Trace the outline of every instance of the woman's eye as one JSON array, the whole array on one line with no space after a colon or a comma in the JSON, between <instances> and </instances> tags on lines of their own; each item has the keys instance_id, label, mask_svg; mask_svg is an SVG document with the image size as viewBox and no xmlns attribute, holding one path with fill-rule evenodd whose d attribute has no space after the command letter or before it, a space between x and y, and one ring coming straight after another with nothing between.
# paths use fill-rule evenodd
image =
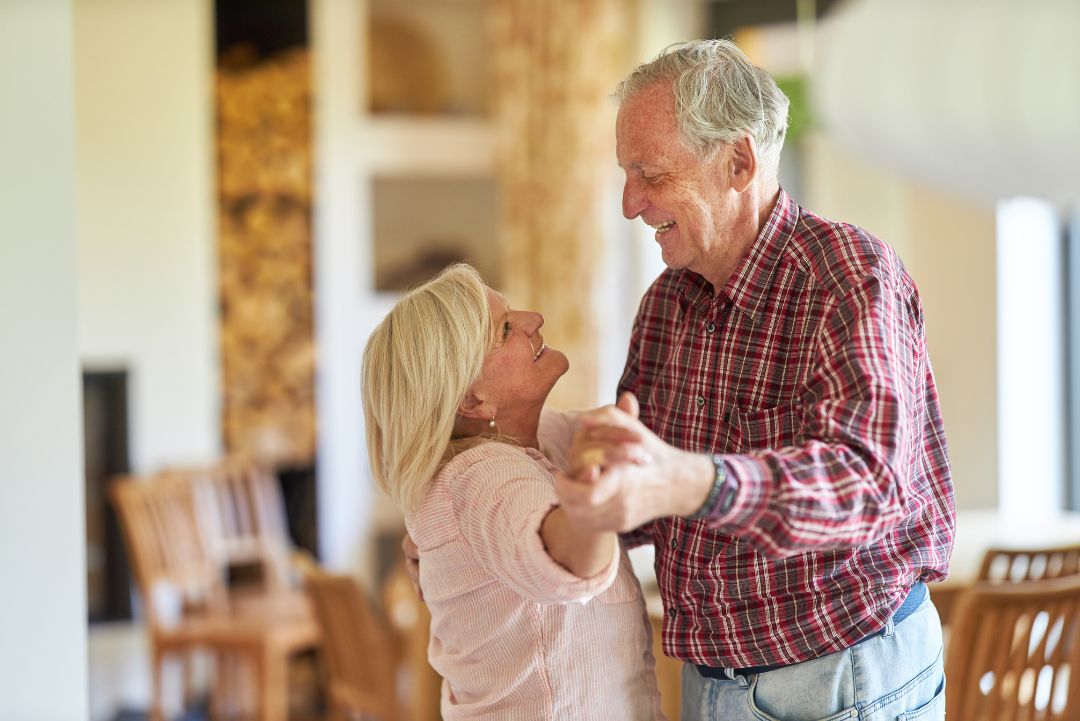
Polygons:
<instances>
[{"instance_id":1,"label":"woman's eye","mask_svg":"<svg viewBox=\"0 0 1080 721\"><path fill-rule=\"evenodd\" d=\"M503 334L502 336L504 340L510 335L511 325L509 321L504 321L503 326Z\"/></svg>"}]
</instances>

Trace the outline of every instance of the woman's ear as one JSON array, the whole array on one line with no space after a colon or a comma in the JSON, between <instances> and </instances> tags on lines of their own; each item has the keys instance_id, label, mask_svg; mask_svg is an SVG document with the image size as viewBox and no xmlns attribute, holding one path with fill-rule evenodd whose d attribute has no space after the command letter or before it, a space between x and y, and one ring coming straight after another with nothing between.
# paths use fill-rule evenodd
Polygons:
<instances>
[{"instance_id":1,"label":"woman's ear","mask_svg":"<svg viewBox=\"0 0 1080 721\"><path fill-rule=\"evenodd\" d=\"M458 408L458 415L465 418L488 420L493 417L495 409L472 390L469 390Z\"/></svg>"}]
</instances>

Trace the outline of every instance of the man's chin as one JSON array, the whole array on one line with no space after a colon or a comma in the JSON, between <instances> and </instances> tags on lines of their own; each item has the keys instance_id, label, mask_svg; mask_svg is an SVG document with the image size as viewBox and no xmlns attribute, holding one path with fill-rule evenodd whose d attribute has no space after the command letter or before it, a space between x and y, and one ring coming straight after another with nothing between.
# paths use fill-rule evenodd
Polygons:
<instances>
[{"instance_id":1,"label":"man's chin","mask_svg":"<svg viewBox=\"0 0 1080 721\"><path fill-rule=\"evenodd\" d=\"M681 270L687 267L687 263L683 260L678 258L674 253L670 253L663 249L661 256L666 267L672 270Z\"/></svg>"}]
</instances>

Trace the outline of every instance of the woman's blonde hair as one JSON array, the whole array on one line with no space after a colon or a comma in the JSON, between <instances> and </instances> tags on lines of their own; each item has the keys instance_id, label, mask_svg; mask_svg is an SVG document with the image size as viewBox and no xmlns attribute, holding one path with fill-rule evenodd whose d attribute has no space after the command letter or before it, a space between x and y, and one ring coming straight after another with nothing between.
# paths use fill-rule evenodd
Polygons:
<instances>
[{"instance_id":1,"label":"woman's blonde hair","mask_svg":"<svg viewBox=\"0 0 1080 721\"><path fill-rule=\"evenodd\" d=\"M368 341L363 358L363 403L368 454L375 479L381 488L406 509L415 509L423 498L428 482L461 447L450 442L458 409L468 390L481 375L486 354L494 339L485 283L477 271L467 264L454 264L432 280L408 292L377 327Z\"/></svg>"}]
</instances>

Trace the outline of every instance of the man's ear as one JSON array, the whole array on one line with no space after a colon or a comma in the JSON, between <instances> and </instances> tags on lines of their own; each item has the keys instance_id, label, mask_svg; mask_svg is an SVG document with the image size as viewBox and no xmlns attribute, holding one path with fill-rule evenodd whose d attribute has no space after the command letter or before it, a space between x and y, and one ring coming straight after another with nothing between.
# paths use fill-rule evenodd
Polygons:
<instances>
[{"instance_id":1,"label":"man's ear","mask_svg":"<svg viewBox=\"0 0 1080 721\"><path fill-rule=\"evenodd\" d=\"M494 409L485 401L473 391L469 390L458 408L458 413L461 417L477 419L488 420L494 416Z\"/></svg>"},{"instance_id":2,"label":"man's ear","mask_svg":"<svg viewBox=\"0 0 1080 721\"><path fill-rule=\"evenodd\" d=\"M728 167L730 174L730 182L733 189L738 192L743 192L750 186L756 175L757 170L758 150L751 136L747 135L729 146L729 158Z\"/></svg>"}]
</instances>

